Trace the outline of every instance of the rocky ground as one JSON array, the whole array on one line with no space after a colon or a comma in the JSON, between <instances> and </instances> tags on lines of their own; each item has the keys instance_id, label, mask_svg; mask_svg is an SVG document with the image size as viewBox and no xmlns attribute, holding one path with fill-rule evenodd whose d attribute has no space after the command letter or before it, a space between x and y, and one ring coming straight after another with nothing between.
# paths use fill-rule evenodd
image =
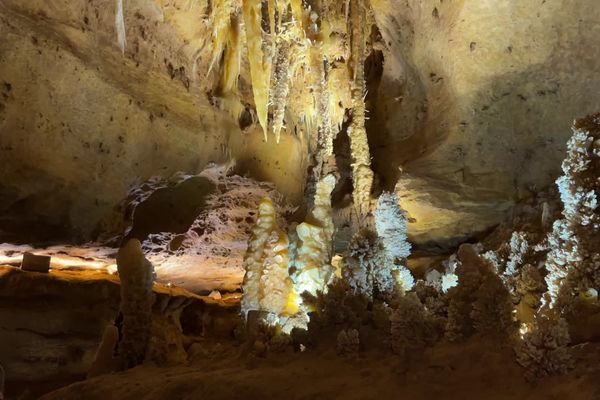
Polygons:
<instances>
[{"instance_id":1,"label":"rocky ground","mask_svg":"<svg viewBox=\"0 0 600 400\"><path fill-rule=\"evenodd\" d=\"M578 369L567 376L547 378L533 383L525 380L523 369L515 363L512 350L477 337L464 344L441 343L406 363L386 351L364 351L358 358L350 359L338 356L333 346L310 348L301 353L270 354L265 358L243 355L241 349L226 340L198 343L195 347L188 365L171 368L161 368L151 365L145 365L129 371L74 384L41 397L46 400L95 399L234 399L363 399L404 398L413 400L428 399L556 399L595 400L600 398L600 366L596 361L600 353L599 345L586 345L577 350L580 362Z\"/></svg>"}]
</instances>

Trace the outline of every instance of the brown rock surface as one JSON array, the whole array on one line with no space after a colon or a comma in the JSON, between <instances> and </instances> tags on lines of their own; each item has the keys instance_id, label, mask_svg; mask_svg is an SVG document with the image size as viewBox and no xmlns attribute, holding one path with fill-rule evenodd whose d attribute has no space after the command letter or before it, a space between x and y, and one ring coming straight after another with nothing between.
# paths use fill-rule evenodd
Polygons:
<instances>
[{"instance_id":1,"label":"brown rock surface","mask_svg":"<svg viewBox=\"0 0 600 400\"><path fill-rule=\"evenodd\" d=\"M120 289L118 277L97 271L52 271L48 274L40 274L22 271L16 268L0 266L0 362L5 368L7 381L10 385L15 382L40 382L52 380L59 382L83 378L89 370L106 326L114 322L119 309ZM195 295L182 289L155 285L154 290L156 301L153 306L154 324L150 347L153 358L166 363L172 362L175 356L179 362L185 357L182 339L181 314L188 305L194 313L209 319L211 315L236 314L237 301L226 298L220 301Z\"/></svg>"}]
</instances>

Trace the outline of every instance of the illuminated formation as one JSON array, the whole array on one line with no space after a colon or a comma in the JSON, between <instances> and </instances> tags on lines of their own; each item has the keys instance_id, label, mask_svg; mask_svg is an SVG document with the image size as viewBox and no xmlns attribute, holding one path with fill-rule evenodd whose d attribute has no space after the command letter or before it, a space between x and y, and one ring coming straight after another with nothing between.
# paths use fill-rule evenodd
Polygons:
<instances>
[{"instance_id":1,"label":"illuminated formation","mask_svg":"<svg viewBox=\"0 0 600 400\"><path fill-rule=\"evenodd\" d=\"M407 217L400 207L399 199L397 195L392 193L383 193L379 197L374 215L376 230L385 251L385 261L383 265L378 265L374 271L374 279L380 291L388 296L393 294L399 285L402 292L406 292L412 289L414 285L414 279L410 271L403 265L410 254L411 246L407 239Z\"/></svg>"},{"instance_id":2,"label":"illuminated formation","mask_svg":"<svg viewBox=\"0 0 600 400\"><path fill-rule=\"evenodd\" d=\"M265 311L278 315L295 313L294 293L289 273L288 240L286 233L277 226L275 207L269 198L264 198L259 205L257 220L250 239L244 263L246 268L246 272L242 289L244 294L241 305L242 315L247 316L249 311Z\"/></svg>"},{"instance_id":3,"label":"illuminated formation","mask_svg":"<svg viewBox=\"0 0 600 400\"><path fill-rule=\"evenodd\" d=\"M332 251L332 243L334 231L330 197L336 182L334 175L329 175L317 183L314 205L313 209L307 218L307 222L299 224L296 228L298 240L294 267L296 272L293 277L298 293L307 292L315 296L319 292L325 292L334 270L331 265Z\"/></svg>"},{"instance_id":4,"label":"illuminated formation","mask_svg":"<svg viewBox=\"0 0 600 400\"><path fill-rule=\"evenodd\" d=\"M333 227L331 211L330 196L335 184L335 178L329 174L317 186L317 193L314 207L308 218L311 223L305 222L296 226L294 238L295 242L290 244L286 233L277 225L275 208L270 198L264 198L260 203L257 221L253 229L244 263L246 268L243 286L244 294L241 305L242 315L247 316L250 310L265 311L278 316L291 316L300 311L301 302L299 295L305 292L315 295L325 291L333 273L333 267L331 266ZM289 252L294 252L294 259L290 260ZM294 271L291 278L289 270Z\"/></svg>"}]
</instances>

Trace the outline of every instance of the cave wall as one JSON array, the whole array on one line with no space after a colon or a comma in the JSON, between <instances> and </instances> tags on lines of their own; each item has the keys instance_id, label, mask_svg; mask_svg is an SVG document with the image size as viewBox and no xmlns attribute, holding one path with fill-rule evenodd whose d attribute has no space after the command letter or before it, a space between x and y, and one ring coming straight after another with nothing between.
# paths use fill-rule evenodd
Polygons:
<instances>
[{"instance_id":1,"label":"cave wall","mask_svg":"<svg viewBox=\"0 0 600 400\"><path fill-rule=\"evenodd\" d=\"M208 45L211 32L202 19L207 3L203 1L126 0L124 12L127 43L123 55L118 43L115 22L115 0L7 0L0 3L0 173L0 241L3 231L34 231L37 238L89 239L113 219L113 209L124 198L130 185L157 175L168 177L179 170L188 173L200 172L207 162L236 158L244 170L269 177L283 186L283 192L293 200L298 201L303 176L298 167L289 165L301 152L299 143L287 140L282 152L275 154L266 151L273 146L244 137L237 120L212 105L211 93L218 71L209 73ZM276 174L286 167L291 173Z\"/></svg>"},{"instance_id":2,"label":"cave wall","mask_svg":"<svg viewBox=\"0 0 600 400\"><path fill-rule=\"evenodd\" d=\"M244 124L217 108L213 93L220 71L209 69L211 28L207 21L207 0L126 0L124 14L127 43L123 54L118 44L115 23L115 0L2 0L0 8L0 231L30 229L54 239L61 235L89 239L108 220L131 184L155 175L169 176L176 171L199 172L207 162L235 158L240 172L275 182L282 193L295 203L301 202L307 160L303 139L285 135L280 145L264 142L258 124L247 126L252 113L244 116ZM600 99L599 26L600 6L590 1L547 0L542 2L508 1L370 0L382 39L376 46L383 55L383 65L369 87L369 136L375 169L384 188L396 188L413 221L409 226L411 240L420 245L450 246L499 222L515 202L552 183L557 175L572 119L596 110ZM252 108L248 72L244 62L240 84L244 104Z\"/></svg>"},{"instance_id":3,"label":"cave wall","mask_svg":"<svg viewBox=\"0 0 600 400\"><path fill-rule=\"evenodd\" d=\"M372 0L383 41L386 45L385 60L374 116L378 122L370 134L376 170L382 174L386 185L391 188L399 177L398 190L404 206L415 220L409 227L413 239L420 244L434 242L438 245L453 245L475 232L480 232L499 222L514 203L551 184L559 173L572 121L576 118L598 110L600 103L600 40L600 4L584 0L508 1Z\"/></svg>"}]
</instances>

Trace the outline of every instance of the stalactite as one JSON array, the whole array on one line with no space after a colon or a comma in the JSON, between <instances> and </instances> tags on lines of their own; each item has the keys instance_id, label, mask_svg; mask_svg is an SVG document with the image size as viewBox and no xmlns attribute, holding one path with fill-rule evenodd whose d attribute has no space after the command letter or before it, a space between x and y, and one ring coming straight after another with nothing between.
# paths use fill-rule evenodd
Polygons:
<instances>
[{"instance_id":1,"label":"stalactite","mask_svg":"<svg viewBox=\"0 0 600 400\"><path fill-rule=\"evenodd\" d=\"M290 64L290 51L291 41L294 37L292 16L288 9L290 5L289 1L283 0L277 0L278 17L276 28L276 35L277 33L276 45L275 64L272 82L271 104L272 106L272 127L277 143L279 143L281 130L283 126L290 88L291 69Z\"/></svg>"},{"instance_id":2,"label":"stalactite","mask_svg":"<svg viewBox=\"0 0 600 400\"><path fill-rule=\"evenodd\" d=\"M222 56L228 43L232 23L231 17L235 12L236 7L235 6L236 0L213 0L212 8L212 12L209 20L212 27L212 56L209 71L220 62Z\"/></svg>"},{"instance_id":3,"label":"stalactite","mask_svg":"<svg viewBox=\"0 0 600 400\"><path fill-rule=\"evenodd\" d=\"M318 133L319 148L321 153L321 162L325 162L333 153L333 139L334 139L330 114L330 88L328 84L329 80L330 67L329 54L329 44L331 32L329 19L328 4L322 4L320 8L320 18L321 24L318 39L320 43L320 59L316 61L319 63L318 68L315 72L315 77L317 81L317 105L319 122Z\"/></svg>"},{"instance_id":4,"label":"stalactite","mask_svg":"<svg viewBox=\"0 0 600 400\"><path fill-rule=\"evenodd\" d=\"M280 133L283 126L284 118L288 99L290 78L289 75L289 54L290 50L289 45L284 39L278 44L277 57L274 78L274 82L275 82L272 95L273 115L273 131L278 144L280 140Z\"/></svg>"},{"instance_id":5,"label":"stalactite","mask_svg":"<svg viewBox=\"0 0 600 400\"><path fill-rule=\"evenodd\" d=\"M235 119L239 119L243 110L238 89L238 79L240 74L241 56L241 45L239 20L240 16L236 14L231 16L231 24L229 32L227 46L223 61L223 71L221 79L219 91L225 103L225 107Z\"/></svg>"},{"instance_id":6,"label":"stalactite","mask_svg":"<svg viewBox=\"0 0 600 400\"><path fill-rule=\"evenodd\" d=\"M126 32L124 20L124 15L123 0L116 0L116 4L115 23L117 33L118 43L122 53L124 54L126 45Z\"/></svg>"},{"instance_id":7,"label":"stalactite","mask_svg":"<svg viewBox=\"0 0 600 400\"><path fill-rule=\"evenodd\" d=\"M370 194L373 182L373 173L371 169L371 164L369 148L365 125L365 104L364 100L366 88L364 70L366 40L365 35L365 7L364 0L351 0L350 9L351 21L353 85L352 90L352 121L348 129L352 158L353 181L354 185L353 199L360 216L364 216L368 213L370 206Z\"/></svg>"},{"instance_id":8,"label":"stalactite","mask_svg":"<svg viewBox=\"0 0 600 400\"><path fill-rule=\"evenodd\" d=\"M262 2L255 0L243 0L243 15L246 31L246 39L248 50L248 57L250 64L250 71L252 84L252 88L256 111L259 122L263 129L265 140L267 140L268 126L268 112L269 90L271 74L271 57L269 45L265 45L264 35L262 28Z\"/></svg>"}]
</instances>

